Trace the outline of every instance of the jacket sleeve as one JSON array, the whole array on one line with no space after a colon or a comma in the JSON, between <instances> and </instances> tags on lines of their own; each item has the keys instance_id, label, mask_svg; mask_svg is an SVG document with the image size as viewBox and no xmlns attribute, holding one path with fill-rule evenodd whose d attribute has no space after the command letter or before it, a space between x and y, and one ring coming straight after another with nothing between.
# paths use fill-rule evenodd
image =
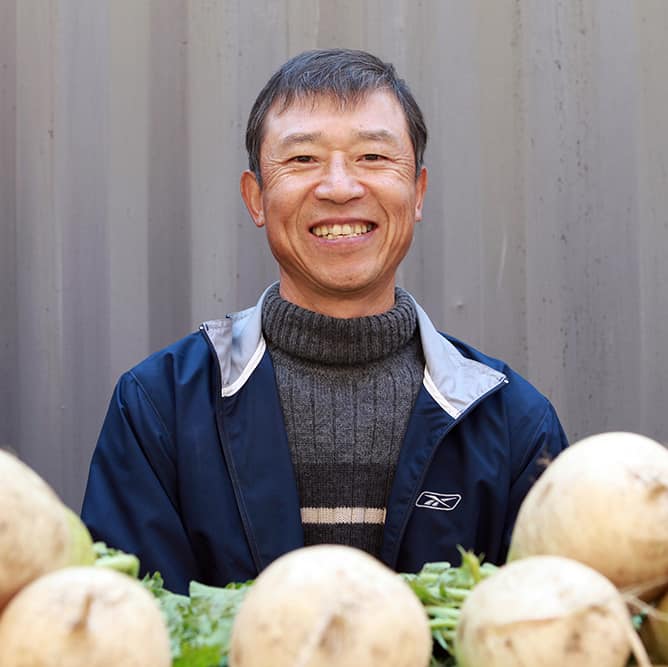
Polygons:
<instances>
[{"instance_id":1,"label":"jacket sleeve","mask_svg":"<svg viewBox=\"0 0 668 667\"><path fill-rule=\"evenodd\" d=\"M200 578L195 558L180 516L173 445L166 426L136 377L131 373L125 373L117 383L92 459L82 509L82 518L95 540L105 542L108 546L138 555L141 565L141 574L160 572L167 588L175 592L187 593L189 581Z\"/></svg>"},{"instance_id":2,"label":"jacket sleeve","mask_svg":"<svg viewBox=\"0 0 668 667\"><path fill-rule=\"evenodd\" d=\"M518 466L519 470L515 475L511 485L506 524L504 528L504 550L503 559L505 560L510 544L513 529L522 501L532 486L547 466L549 462L568 446L568 441L557 415L552 405L547 400L543 414L533 432L532 437L526 438L524 447L520 449L523 455Z\"/></svg>"}]
</instances>

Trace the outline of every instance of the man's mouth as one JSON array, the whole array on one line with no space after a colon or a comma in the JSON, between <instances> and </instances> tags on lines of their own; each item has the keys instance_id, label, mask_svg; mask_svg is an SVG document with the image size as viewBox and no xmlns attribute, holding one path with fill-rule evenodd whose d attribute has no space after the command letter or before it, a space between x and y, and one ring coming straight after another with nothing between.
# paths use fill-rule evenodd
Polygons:
<instances>
[{"instance_id":1,"label":"man's mouth","mask_svg":"<svg viewBox=\"0 0 668 667\"><path fill-rule=\"evenodd\" d=\"M369 232L376 226L371 223L336 223L334 224L323 224L317 225L310 229L311 233L321 238L332 239L360 236Z\"/></svg>"}]
</instances>

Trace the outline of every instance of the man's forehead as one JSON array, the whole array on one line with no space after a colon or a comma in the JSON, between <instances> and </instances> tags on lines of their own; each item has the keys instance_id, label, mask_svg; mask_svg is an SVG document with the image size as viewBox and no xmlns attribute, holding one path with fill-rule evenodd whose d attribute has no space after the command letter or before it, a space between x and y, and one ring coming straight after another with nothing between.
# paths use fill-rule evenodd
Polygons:
<instances>
[{"instance_id":1,"label":"man's forehead","mask_svg":"<svg viewBox=\"0 0 668 667\"><path fill-rule=\"evenodd\" d=\"M407 120L402 107L392 92L382 88L368 90L356 97L344 99L330 93L312 94L293 98L289 100L278 100L270 108L265 118L263 136L269 127L280 135L287 133L298 135L310 135L309 126L313 126L313 120L316 124L319 113L327 115L336 114L354 114L359 111L361 123L373 125L368 130L369 138L378 139L389 139L391 135L403 134L408 132Z\"/></svg>"},{"instance_id":2,"label":"man's forehead","mask_svg":"<svg viewBox=\"0 0 668 667\"><path fill-rule=\"evenodd\" d=\"M267 113L265 120L272 118L279 118L287 113L292 115L301 114L308 116L316 114L320 111L324 113L338 112L347 113L359 111L363 112L378 102L382 102L384 107L383 116L389 111L391 115L401 116L406 122L406 114L396 94L390 89L382 87L358 91L353 91L349 94L338 94L326 91L319 93L300 94L296 93L290 96L283 96L274 101Z\"/></svg>"}]
</instances>

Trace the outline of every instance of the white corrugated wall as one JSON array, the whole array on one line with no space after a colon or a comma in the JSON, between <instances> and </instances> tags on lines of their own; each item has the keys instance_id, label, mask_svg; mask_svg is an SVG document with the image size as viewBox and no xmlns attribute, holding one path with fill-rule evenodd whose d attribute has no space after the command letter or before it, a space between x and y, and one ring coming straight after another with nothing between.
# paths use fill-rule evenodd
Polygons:
<instances>
[{"instance_id":1,"label":"white corrugated wall","mask_svg":"<svg viewBox=\"0 0 668 667\"><path fill-rule=\"evenodd\" d=\"M252 303L276 271L262 232L254 228L238 197L238 177L245 164L243 135L250 104L270 74L288 57L306 48L338 46L364 48L394 62L412 87L428 119L430 187L425 216L399 278L416 295L440 327L508 361L553 400L572 439L607 429L635 430L667 442L668 338L668 61L668 3L664 0L95 0L0 0L0 444L14 449L51 482L71 506L79 507L90 456L114 383L120 373L152 351L191 331L200 321Z\"/></svg>"}]
</instances>

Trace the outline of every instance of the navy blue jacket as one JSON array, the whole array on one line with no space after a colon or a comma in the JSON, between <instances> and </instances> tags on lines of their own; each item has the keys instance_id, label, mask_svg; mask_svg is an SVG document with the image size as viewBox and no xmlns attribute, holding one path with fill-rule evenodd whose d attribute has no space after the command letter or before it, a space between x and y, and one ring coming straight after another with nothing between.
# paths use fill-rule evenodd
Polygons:
<instances>
[{"instance_id":1,"label":"navy blue jacket","mask_svg":"<svg viewBox=\"0 0 668 667\"><path fill-rule=\"evenodd\" d=\"M206 324L196 333L151 356L119 379L92 460L81 516L96 539L139 556L143 572L160 571L169 590L186 592L191 579L217 586L252 578L280 555L303 545L300 506L272 364L261 331L261 301L256 307ZM519 505L549 458L556 456L568 443L550 401L506 365L438 332L417 303L419 331L426 362L423 383L410 417L387 507L381 559L398 572L416 571L426 562L447 560L459 565L458 544L498 563L504 560Z\"/></svg>"}]
</instances>

